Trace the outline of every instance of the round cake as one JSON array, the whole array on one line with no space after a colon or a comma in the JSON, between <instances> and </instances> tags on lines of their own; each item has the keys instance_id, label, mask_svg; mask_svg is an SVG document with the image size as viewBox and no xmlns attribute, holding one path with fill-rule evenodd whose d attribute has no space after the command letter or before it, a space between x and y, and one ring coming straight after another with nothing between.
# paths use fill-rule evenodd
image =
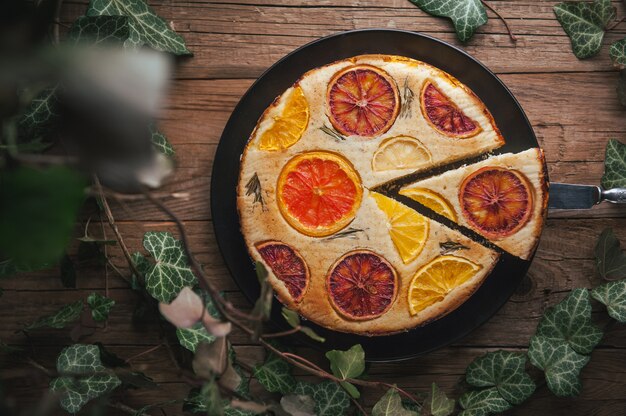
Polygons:
<instances>
[{"instance_id":1,"label":"round cake","mask_svg":"<svg viewBox=\"0 0 626 416\"><path fill-rule=\"evenodd\" d=\"M505 142L488 109L468 87L438 68L409 58L385 55L360 55L308 71L269 106L258 121L241 158L237 202L242 232L252 258L266 266L270 281L279 301L305 318L332 330L369 335L381 335L407 330L442 317L464 303L483 282L504 253L528 260L536 247L546 211L547 187L542 150L535 148L518 153L494 154Z\"/></svg>"}]
</instances>

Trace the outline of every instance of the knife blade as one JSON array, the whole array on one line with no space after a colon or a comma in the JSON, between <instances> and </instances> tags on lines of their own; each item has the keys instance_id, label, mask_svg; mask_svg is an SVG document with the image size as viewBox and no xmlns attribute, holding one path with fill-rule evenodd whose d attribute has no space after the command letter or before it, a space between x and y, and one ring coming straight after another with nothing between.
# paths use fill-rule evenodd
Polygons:
<instances>
[{"instance_id":1,"label":"knife blade","mask_svg":"<svg viewBox=\"0 0 626 416\"><path fill-rule=\"evenodd\" d=\"M600 186L557 183L551 183L549 190L549 198L548 207L552 209L589 209L603 201L615 203L626 203L626 188L618 188L603 190Z\"/></svg>"}]
</instances>

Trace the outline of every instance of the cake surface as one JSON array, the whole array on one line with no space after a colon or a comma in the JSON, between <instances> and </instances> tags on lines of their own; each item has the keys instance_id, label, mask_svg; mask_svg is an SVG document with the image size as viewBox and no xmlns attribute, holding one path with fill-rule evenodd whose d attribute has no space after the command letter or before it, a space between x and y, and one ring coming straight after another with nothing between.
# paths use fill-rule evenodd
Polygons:
<instances>
[{"instance_id":1,"label":"cake surface","mask_svg":"<svg viewBox=\"0 0 626 416\"><path fill-rule=\"evenodd\" d=\"M261 116L242 155L237 200L241 229L252 258L265 264L274 291L281 302L305 318L334 330L369 335L387 334L407 330L439 318L459 307L481 284L498 262L502 250L525 259L533 252L541 229L547 196L542 152L538 149L497 156L404 186L400 193L416 202L410 207L389 193L377 192L377 186L419 172L488 153L504 145L504 140L487 108L474 93L449 74L422 62L398 56L364 55L336 62L307 72L271 104ZM489 206L484 206L483 189L499 187ZM474 238L477 232L498 247ZM476 172L488 166L493 170Z\"/></svg>"}]
</instances>

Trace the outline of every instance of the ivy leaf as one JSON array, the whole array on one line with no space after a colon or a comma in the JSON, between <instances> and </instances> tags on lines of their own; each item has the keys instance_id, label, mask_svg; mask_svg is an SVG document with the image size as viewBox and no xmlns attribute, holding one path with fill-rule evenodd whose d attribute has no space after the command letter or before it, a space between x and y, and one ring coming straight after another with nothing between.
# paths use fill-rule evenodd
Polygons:
<instances>
[{"instance_id":1,"label":"ivy leaf","mask_svg":"<svg viewBox=\"0 0 626 416\"><path fill-rule=\"evenodd\" d=\"M283 396L280 400L280 404L282 409L287 415L296 416L315 416L314 410L315 402L311 396L305 395L298 395L292 394Z\"/></svg>"},{"instance_id":2,"label":"ivy leaf","mask_svg":"<svg viewBox=\"0 0 626 416\"><path fill-rule=\"evenodd\" d=\"M61 394L60 406L70 413L76 413L89 401L105 394L117 388L121 383L120 379L113 373L106 373L106 368L102 365L99 354L99 348L95 345L89 345L77 344L64 348L57 359L57 371L61 376L52 380L50 384L51 391Z\"/></svg>"},{"instance_id":3,"label":"ivy leaf","mask_svg":"<svg viewBox=\"0 0 626 416\"><path fill-rule=\"evenodd\" d=\"M146 4L143 0L91 0L86 13L87 16L98 16L102 15L113 16L125 16L129 17L130 35L124 45L131 46L140 46L146 44L154 49L179 55L191 55L191 52L186 47L184 39L169 27L166 22L155 13L151 7Z\"/></svg>"},{"instance_id":4,"label":"ivy leaf","mask_svg":"<svg viewBox=\"0 0 626 416\"><path fill-rule=\"evenodd\" d=\"M625 69L621 71L617 89L619 101L620 101L621 105L626 107L626 69Z\"/></svg>"},{"instance_id":5,"label":"ivy leaf","mask_svg":"<svg viewBox=\"0 0 626 416\"><path fill-rule=\"evenodd\" d=\"M621 187L626 187L626 145L614 139L610 139L607 144L605 156L605 170L602 179L602 186L606 189Z\"/></svg>"},{"instance_id":6,"label":"ivy leaf","mask_svg":"<svg viewBox=\"0 0 626 416\"><path fill-rule=\"evenodd\" d=\"M258 381L268 392L286 394L293 392L297 382L291 374L291 370L289 364L283 360L278 356L274 354L269 354L265 362L261 365L257 365L254 370L254 376Z\"/></svg>"},{"instance_id":7,"label":"ivy leaf","mask_svg":"<svg viewBox=\"0 0 626 416\"><path fill-rule=\"evenodd\" d=\"M151 139L152 143L158 151L167 156L174 156L175 152L172 146L169 142L166 136L162 133L154 126L150 126Z\"/></svg>"},{"instance_id":8,"label":"ivy leaf","mask_svg":"<svg viewBox=\"0 0 626 416\"><path fill-rule=\"evenodd\" d=\"M591 322L591 311L590 296L587 289L574 289L565 299L555 306L547 310L544 315L537 328L536 335L554 343L564 343L570 347L574 351L582 355L590 354L594 348L600 341L604 333L596 326Z\"/></svg>"},{"instance_id":9,"label":"ivy leaf","mask_svg":"<svg viewBox=\"0 0 626 416\"><path fill-rule=\"evenodd\" d=\"M173 237L171 233L167 232L148 232L144 234L143 243L145 248L152 256L157 263L151 264L145 275L146 290L152 297L161 302L168 303L186 286L192 287L197 283L196 278L192 272L181 242Z\"/></svg>"},{"instance_id":10,"label":"ivy leaf","mask_svg":"<svg viewBox=\"0 0 626 416\"><path fill-rule=\"evenodd\" d=\"M361 344L356 344L346 351L334 350L329 351L325 354L330 362L332 372L335 376L344 380L350 378L355 378L361 375L365 369L365 354Z\"/></svg>"},{"instance_id":11,"label":"ivy leaf","mask_svg":"<svg viewBox=\"0 0 626 416\"><path fill-rule=\"evenodd\" d=\"M600 275L604 278L617 278L626 277L626 254L624 254L620 247L620 243L611 228L607 228L602 231L595 248L595 255L596 267Z\"/></svg>"},{"instance_id":12,"label":"ivy leaf","mask_svg":"<svg viewBox=\"0 0 626 416\"><path fill-rule=\"evenodd\" d=\"M82 175L72 169L62 166L54 166L44 169L37 169L29 167L20 167L14 170L5 169L0 177L0 251L17 264L33 268L48 263L56 263L63 255L70 240L78 211L85 197L84 190L86 183Z\"/></svg>"},{"instance_id":13,"label":"ivy leaf","mask_svg":"<svg viewBox=\"0 0 626 416\"><path fill-rule=\"evenodd\" d=\"M560 397L568 397L578 395L582 387L579 377L580 371L588 362L591 357L579 354L569 347L567 343L557 343L542 336L535 335L531 340L528 355L532 364L544 371L547 384L551 391L556 395Z\"/></svg>"},{"instance_id":14,"label":"ivy leaf","mask_svg":"<svg viewBox=\"0 0 626 416\"><path fill-rule=\"evenodd\" d=\"M114 300L96 293L93 293L88 296L87 301L90 308L93 319L97 322L102 322L109 318L108 316L111 309L115 304Z\"/></svg>"},{"instance_id":15,"label":"ivy leaf","mask_svg":"<svg viewBox=\"0 0 626 416\"><path fill-rule=\"evenodd\" d=\"M206 383L200 388L195 388L191 390L184 402L183 411L197 413L203 413L209 416L222 415L226 416L225 408L228 406L228 401L222 401L219 391L219 387L214 379Z\"/></svg>"},{"instance_id":16,"label":"ivy leaf","mask_svg":"<svg viewBox=\"0 0 626 416\"><path fill-rule=\"evenodd\" d=\"M0 261L0 278L9 277L16 274L34 271L41 269L48 268L52 266L52 264L46 264L46 263L34 265L24 264L19 264L15 263L11 258L6 260Z\"/></svg>"},{"instance_id":17,"label":"ivy leaf","mask_svg":"<svg viewBox=\"0 0 626 416\"><path fill-rule=\"evenodd\" d=\"M42 139L51 131L60 118L59 102L56 93L58 86L53 86L44 89L32 100L22 115L18 122L19 139L18 150L25 151L42 151L49 147L51 143L44 143Z\"/></svg>"},{"instance_id":18,"label":"ivy leaf","mask_svg":"<svg viewBox=\"0 0 626 416\"><path fill-rule=\"evenodd\" d=\"M317 384L298 382L295 387L293 393L297 395L307 395L313 398L315 402L315 414L318 416L330 416L345 415L350 405L350 399L347 393L337 384L331 381L324 381Z\"/></svg>"},{"instance_id":19,"label":"ivy leaf","mask_svg":"<svg viewBox=\"0 0 626 416\"><path fill-rule=\"evenodd\" d=\"M312 329L308 327L301 326L301 322L300 317L297 312L295 312L283 306L282 311L282 315L287 323L294 328L299 328L300 331L312 339L319 342L325 342L325 338L324 338L319 335Z\"/></svg>"},{"instance_id":20,"label":"ivy leaf","mask_svg":"<svg viewBox=\"0 0 626 416\"><path fill-rule=\"evenodd\" d=\"M626 38L623 39L612 44L610 48L610 56L614 64L623 69L626 65Z\"/></svg>"},{"instance_id":21,"label":"ivy leaf","mask_svg":"<svg viewBox=\"0 0 626 416\"><path fill-rule=\"evenodd\" d=\"M616 16L616 9L611 5L611 0L596 0L592 3L584 2L568 2L560 3L554 6L555 15L567 34L570 38L573 51L576 56L580 59L588 58L597 54L601 48L607 24Z\"/></svg>"},{"instance_id":22,"label":"ivy leaf","mask_svg":"<svg viewBox=\"0 0 626 416\"><path fill-rule=\"evenodd\" d=\"M81 300L64 306L53 314L42 317L24 328L26 330L30 330L45 327L60 329L77 320L78 320L83 310L83 301Z\"/></svg>"},{"instance_id":23,"label":"ivy leaf","mask_svg":"<svg viewBox=\"0 0 626 416\"><path fill-rule=\"evenodd\" d=\"M609 316L621 323L626 323L626 279L606 283L592 290L591 294L593 298L597 300L606 306Z\"/></svg>"},{"instance_id":24,"label":"ivy leaf","mask_svg":"<svg viewBox=\"0 0 626 416\"><path fill-rule=\"evenodd\" d=\"M498 414L512 408L513 406L503 398L495 387L486 389L471 391L463 394L459 400L460 405L464 409L458 416L486 416L492 414Z\"/></svg>"},{"instance_id":25,"label":"ivy leaf","mask_svg":"<svg viewBox=\"0 0 626 416\"><path fill-rule=\"evenodd\" d=\"M417 412L405 409L402 404L402 401L396 389L390 388L374 406L372 410L372 416L418 416Z\"/></svg>"},{"instance_id":26,"label":"ivy leaf","mask_svg":"<svg viewBox=\"0 0 626 416\"><path fill-rule=\"evenodd\" d=\"M195 353L197 348L200 343L211 343L215 340L215 336L209 334L202 324L202 322L198 322L190 328L178 328L176 331L176 335L181 346Z\"/></svg>"},{"instance_id":27,"label":"ivy leaf","mask_svg":"<svg viewBox=\"0 0 626 416\"><path fill-rule=\"evenodd\" d=\"M83 42L93 44L122 43L128 39L130 35L130 29L129 18L125 16L80 16L73 24L68 34L68 38L76 43Z\"/></svg>"},{"instance_id":28,"label":"ivy leaf","mask_svg":"<svg viewBox=\"0 0 626 416\"><path fill-rule=\"evenodd\" d=\"M429 14L440 17L446 17L452 20L456 32L459 39L463 42L468 41L473 35L477 28L487 23L488 17L485 9L480 0L410 0L410 1Z\"/></svg>"},{"instance_id":29,"label":"ivy leaf","mask_svg":"<svg viewBox=\"0 0 626 416\"><path fill-rule=\"evenodd\" d=\"M429 397L428 401L424 404L424 406L428 406L427 402L430 401L430 414L433 416L447 416L451 415L454 411L455 407L455 399L448 399L445 393L439 389L436 383L432 383L431 387L431 391Z\"/></svg>"}]
</instances>

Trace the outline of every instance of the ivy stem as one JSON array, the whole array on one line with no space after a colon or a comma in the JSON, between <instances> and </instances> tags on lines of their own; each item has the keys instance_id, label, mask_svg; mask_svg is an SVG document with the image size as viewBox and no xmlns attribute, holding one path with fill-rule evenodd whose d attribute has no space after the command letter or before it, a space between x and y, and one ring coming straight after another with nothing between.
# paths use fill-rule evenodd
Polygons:
<instances>
[{"instance_id":1,"label":"ivy stem","mask_svg":"<svg viewBox=\"0 0 626 416\"><path fill-rule=\"evenodd\" d=\"M279 332L261 335L262 338L266 338L267 339L272 338L276 338L291 335L300 331L302 327L298 324L297 326L288 330L283 331Z\"/></svg>"},{"instance_id":2,"label":"ivy stem","mask_svg":"<svg viewBox=\"0 0 626 416\"><path fill-rule=\"evenodd\" d=\"M158 349L163 346L163 344L159 344L157 345L137 354L130 357L125 360L125 363L128 363L133 360L150 353Z\"/></svg>"},{"instance_id":3,"label":"ivy stem","mask_svg":"<svg viewBox=\"0 0 626 416\"><path fill-rule=\"evenodd\" d=\"M513 33L506 19L492 6L486 1L485 0L481 0L481 3L490 10L503 22L505 26L509 36L512 42L516 43L518 39Z\"/></svg>"},{"instance_id":4,"label":"ivy stem","mask_svg":"<svg viewBox=\"0 0 626 416\"><path fill-rule=\"evenodd\" d=\"M616 21L613 25L606 29L608 31L610 31L614 29L621 24L621 23L626 22L626 17L625 17L620 20Z\"/></svg>"}]
</instances>

